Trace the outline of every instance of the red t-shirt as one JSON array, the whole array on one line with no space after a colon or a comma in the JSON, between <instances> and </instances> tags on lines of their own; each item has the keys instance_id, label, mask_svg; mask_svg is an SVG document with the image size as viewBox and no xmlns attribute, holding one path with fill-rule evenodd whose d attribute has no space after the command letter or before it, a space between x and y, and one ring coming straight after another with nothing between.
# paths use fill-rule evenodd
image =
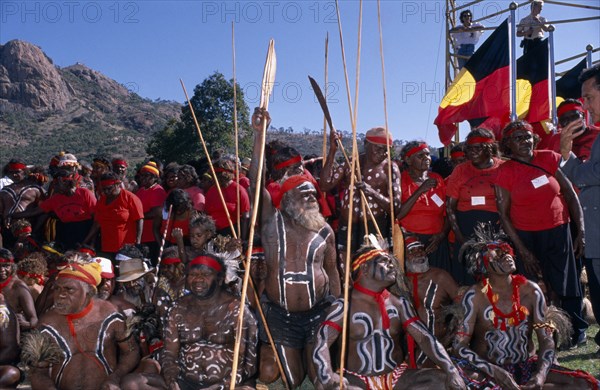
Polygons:
<instances>
[{"instance_id":1,"label":"red t-shirt","mask_svg":"<svg viewBox=\"0 0 600 390\"><path fill-rule=\"evenodd\" d=\"M193 186L183 189L186 193L187 192L191 199L193 204L194 209L198 211L204 211L205 207L205 197L203 192L203 190L196 186Z\"/></svg>"},{"instance_id":2,"label":"red t-shirt","mask_svg":"<svg viewBox=\"0 0 600 390\"><path fill-rule=\"evenodd\" d=\"M250 203L247 191L242 187L238 185L235 181L233 181L225 188L221 188L230 217L235 225L237 217L237 190L239 187L240 197L240 216L250 211ZM224 208L217 189L214 185L209 188L206 194L205 212L215 220L217 231L230 225Z\"/></svg>"},{"instance_id":3,"label":"red t-shirt","mask_svg":"<svg viewBox=\"0 0 600 390\"><path fill-rule=\"evenodd\" d=\"M141 202L137 196L126 190L122 189L118 197L109 204L106 204L106 198L103 194L97 202L96 209L95 220L100 225L101 241L101 250L104 252L116 252L125 244L134 244L136 237L136 222L144 217L143 207Z\"/></svg>"},{"instance_id":4,"label":"red t-shirt","mask_svg":"<svg viewBox=\"0 0 600 390\"><path fill-rule=\"evenodd\" d=\"M239 184L244 188L245 188L247 191L250 186L250 181L248 177L244 176L240 176L239 179Z\"/></svg>"},{"instance_id":5,"label":"red t-shirt","mask_svg":"<svg viewBox=\"0 0 600 390\"><path fill-rule=\"evenodd\" d=\"M400 225L407 230L414 233L423 234L435 234L442 231L444 223L445 210L446 188L443 178L438 174L431 172L428 177L437 179L438 185L419 197L410 211L404 218L400 220ZM415 183L410 176L407 171L403 171L401 175L402 199L403 204L420 186L420 184Z\"/></svg>"},{"instance_id":6,"label":"red t-shirt","mask_svg":"<svg viewBox=\"0 0 600 390\"><path fill-rule=\"evenodd\" d=\"M587 161L591 153L591 148L593 143L600 133L600 128L592 125L581 135L574 139L573 140L572 151L577 157L583 161ZM547 149L560 153L560 133L557 133L550 136L548 143Z\"/></svg>"},{"instance_id":7,"label":"red t-shirt","mask_svg":"<svg viewBox=\"0 0 600 390\"><path fill-rule=\"evenodd\" d=\"M505 161L498 158L493 158L493 165L485 169L478 169L469 161L462 163L455 167L452 173L447 180L447 196L458 200L457 209L463 211L479 210L484 211L497 212L494 185L499 166Z\"/></svg>"},{"instance_id":8,"label":"red t-shirt","mask_svg":"<svg viewBox=\"0 0 600 390\"><path fill-rule=\"evenodd\" d=\"M47 200L40 202L39 206L45 213L54 212L60 221L65 223L85 221L91 219L96 207L96 199L93 193L89 189L78 187L72 196L68 196L59 193L55 193Z\"/></svg>"},{"instance_id":9,"label":"red t-shirt","mask_svg":"<svg viewBox=\"0 0 600 390\"><path fill-rule=\"evenodd\" d=\"M177 228L181 228L182 230L184 240L189 238L189 229L190 219L184 219L182 220L172 220L169 224L168 230L166 236L166 241L171 243L176 244L176 239L171 235L173 229ZM166 223L166 219L163 219L161 226L161 235L165 231Z\"/></svg>"},{"instance_id":10,"label":"red t-shirt","mask_svg":"<svg viewBox=\"0 0 600 390\"><path fill-rule=\"evenodd\" d=\"M147 189L145 188L139 188L135 194L140 200L142 204L144 214L148 213L153 208L162 206L167 198L167 194L163 187L159 184L156 184ZM144 222L141 242L144 243L156 241L153 232L153 219L145 219Z\"/></svg>"},{"instance_id":11,"label":"red t-shirt","mask_svg":"<svg viewBox=\"0 0 600 390\"><path fill-rule=\"evenodd\" d=\"M568 222L569 218L568 209L560 191L560 186L554 175L558 168L561 156L553 151L543 150L535 150L533 159L530 163L539 166L553 175L551 176L539 169L512 160L504 163L498 170L496 184L510 192L510 217L515 228L525 231L538 231L550 229Z\"/></svg>"}]
</instances>

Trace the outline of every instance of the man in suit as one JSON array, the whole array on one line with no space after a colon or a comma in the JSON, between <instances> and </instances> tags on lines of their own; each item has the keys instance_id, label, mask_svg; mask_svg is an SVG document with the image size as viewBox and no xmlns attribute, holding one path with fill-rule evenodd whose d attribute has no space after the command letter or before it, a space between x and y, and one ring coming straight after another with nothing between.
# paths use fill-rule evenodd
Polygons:
<instances>
[{"instance_id":1,"label":"man in suit","mask_svg":"<svg viewBox=\"0 0 600 390\"><path fill-rule=\"evenodd\" d=\"M573 139L580 134L582 127L580 121L573 121L562 129L560 147L562 156L561 169L580 191L579 196L584 215L584 223L587 240L585 248L585 257L584 261L587 273L593 311L596 319L600 321L600 239L600 185L600 137L596 138L592 146L589 159L583 163L572 151ZM584 107L589 113L594 124L600 124L600 65L596 65L583 71L579 79L582 84L582 95L584 102ZM595 341L600 347L600 331L595 335Z\"/></svg>"}]
</instances>

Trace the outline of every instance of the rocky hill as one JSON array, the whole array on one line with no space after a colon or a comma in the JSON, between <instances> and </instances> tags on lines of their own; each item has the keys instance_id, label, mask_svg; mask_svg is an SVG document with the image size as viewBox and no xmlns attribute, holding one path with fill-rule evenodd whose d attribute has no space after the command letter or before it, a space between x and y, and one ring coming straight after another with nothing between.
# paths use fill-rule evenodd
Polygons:
<instances>
[{"instance_id":1,"label":"rocky hill","mask_svg":"<svg viewBox=\"0 0 600 390\"><path fill-rule=\"evenodd\" d=\"M47 164L52 156L62 150L74 153L81 158L88 158L97 154L108 156L120 154L133 161L141 160L146 155L144 150L150 135L163 127L169 119L179 117L181 105L175 102L147 100L130 91L126 87L96 71L78 63L69 67L61 68L53 64L52 60L37 46L23 41L14 40L0 46L0 164L4 165L12 156L19 156L31 163Z\"/></svg>"}]
</instances>

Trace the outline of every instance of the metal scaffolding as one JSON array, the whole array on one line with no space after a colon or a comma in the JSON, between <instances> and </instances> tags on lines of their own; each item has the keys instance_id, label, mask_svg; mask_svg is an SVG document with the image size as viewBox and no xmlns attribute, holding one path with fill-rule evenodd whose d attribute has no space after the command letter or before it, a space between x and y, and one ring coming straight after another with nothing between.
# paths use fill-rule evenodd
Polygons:
<instances>
[{"instance_id":1,"label":"metal scaffolding","mask_svg":"<svg viewBox=\"0 0 600 390\"><path fill-rule=\"evenodd\" d=\"M456 0L446 0L446 29L445 52L445 86L447 90L458 73L460 69L459 70L457 58L467 58L454 53L453 49L453 42L451 34L451 30L457 27L457 12L466 9L484 1L485 0L475 0L458 6ZM580 53L573 56L555 61L554 65L558 65L580 58L587 56L591 60L591 53L600 51L600 47L594 48L588 44L585 52ZM582 4L572 3L550 0L545 0L545 4L552 4L567 7L573 7L600 11L600 7ZM600 16L590 17L547 21L547 25L552 25L567 23L586 22L596 20L600 20ZM472 21L473 22L480 22L505 13L509 14L510 8L507 8ZM533 0L528 0L520 3L516 3L516 8L520 8L531 4ZM458 130L455 136L456 143L460 139ZM486 27L482 30L493 30L497 27ZM558 72L555 76L562 76L563 72ZM599 60L593 62L593 64L600 62Z\"/></svg>"}]
</instances>

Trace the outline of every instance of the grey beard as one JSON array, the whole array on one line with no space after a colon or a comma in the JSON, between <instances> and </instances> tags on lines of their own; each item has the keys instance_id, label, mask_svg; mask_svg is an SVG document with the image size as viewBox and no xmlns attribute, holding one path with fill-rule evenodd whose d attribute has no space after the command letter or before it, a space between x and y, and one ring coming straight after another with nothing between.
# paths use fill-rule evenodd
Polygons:
<instances>
[{"instance_id":1,"label":"grey beard","mask_svg":"<svg viewBox=\"0 0 600 390\"><path fill-rule=\"evenodd\" d=\"M295 216L291 216L298 224L312 231L319 232L326 222L324 218L320 213L318 209L314 210L305 210L304 212L296 214Z\"/></svg>"},{"instance_id":2,"label":"grey beard","mask_svg":"<svg viewBox=\"0 0 600 390\"><path fill-rule=\"evenodd\" d=\"M407 272L414 273L423 273L429 270L430 268L428 261L425 262L417 264L411 262L407 262L406 265Z\"/></svg>"}]
</instances>

